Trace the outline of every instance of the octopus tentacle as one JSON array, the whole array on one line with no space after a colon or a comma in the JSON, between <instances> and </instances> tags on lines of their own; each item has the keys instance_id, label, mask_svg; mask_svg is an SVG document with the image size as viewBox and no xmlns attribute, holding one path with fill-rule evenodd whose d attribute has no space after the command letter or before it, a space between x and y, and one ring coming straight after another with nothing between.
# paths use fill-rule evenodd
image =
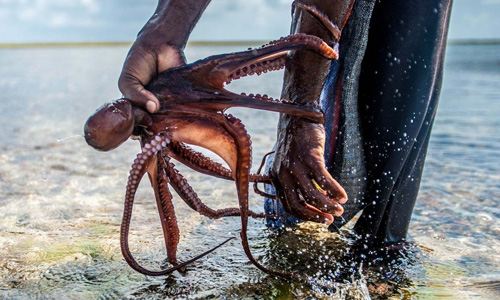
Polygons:
<instances>
[{"instance_id":1,"label":"octopus tentacle","mask_svg":"<svg viewBox=\"0 0 500 300\"><path fill-rule=\"evenodd\" d=\"M338 59L338 51L332 48L320 38L316 36L303 33L297 33L270 42L256 49L250 49L256 58L249 60L246 64L238 66L231 70L229 76L231 79L240 78L244 76L250 75L267 70L279 69L285 66L285 57L282 53L297 48L305 48L317 52L325 57L329 59ZM248 51L235 53L228 57L231 61L226 64L221 61L217 69L221 69L226 68L228 64L233 64L237 57L246 55Z\"/></svg>"},{"instance_id":2,"label":"octopus tentacle","mask_svg":"<svg viewBox=\"0 0 500 300\"><path fill-rule=\"evenodd\" d=\"M217 246L173 267L160 271L152 271L140 266L131 253L129 247L128 239L134 199L140 181L146 172L146 168L153 156L171 141L165 136L156 135L151 142L144 145L142 152L138 154L132 166L128 180L125 199L124 210L120 233L120 241L122 254L130 267L143 274L153 276L159 276L166 275L191 263L212 252L233 238L230 238Z\"/></svg>"},{"instance_id":3,"label":"octopus tentacle","mask_svg":"<svg viewBox=\"0 0 500 300\"><path fill-rule=\"evenodd\" d=\"M241 77L254 74L258 71L269 70L272 68L281 68L284 64L284 59L287 51L299 48L305 48L318 53L329 59L338 59L338 51L332 48L320 38L316 36L303 33L296 33L270 42L258 48L245 51L222 55L214 55L192 63L188 76L200 74L202 73L209 76L205 81L218 81L218 77L216 73L205 74L206 67L212 70L227 70L229 76L234 77ZM225 79L219 83L225 82Z\"/></svg>"},{"instance_id":4,"label":"octopus tentacle","mask_svg":"<svg viewBox=\"0 0 500 300\"><path fill-rule=\"evenodd\" d=\"M271 180L269 176L265 174L250 174L249 176L249 180L250 182L259 183L264 183L271 184Z\"/></svg>"},{"instance_id":5,"label":"octopus tentacle","mask_svg":"<svg viewBox=\"0 0 500 300\"><path fill-rule=\"evenodd\" d=\"M276 199L276 195L270 194L263 191L259 189L257 180L256 182L255 180L253 185L254 189L254 192L264 197L270 198L271 199ZM259 167L256 175L258 175L265 176L260 174L268 156L276 152L274 151L273 151L266 153L263 157L261 163ZM268 183L271 184L273 183Z\"/></svg>"},{"instance_id":6,"label":"octopus tentacle","mask_svg":"<svg viewBox=\"0 0 500 300\"><path fill-rule=\"evenodd\" d=\"M241 214L241 219L242 225L240 235L244 251L248 258L256 267L265 272L272 275L286 277L290 278L295 276L291 273L285 273L269 269L260 264L254 257L249 246L247 233L248 221L248 202L249 172L251 164L251 140L244 126L241 121L233 116L228 114L226 118L227 129L234 138L237 149L238 156L237 159L237 166L235 172L235 179L238 195Z\"/></svg>"},{"instance_id":7,"label":"octopus tentacle","mask_svg":"<svg viewBox=\"0 0 500 300\"><path fill-rule=\"evenodd\" d=\"M314 6L301 3L295 0L292 4L292 10L294 7L298 7L303 9L310 13L331 35L335 40L337 43L340 39L341 33L341 31L338 26L333 23L328 17L327 15L320 11Z\"/></svg>"},{"instance_id":8,"label":"octopus tentacle","mask_svg":"<svg viewBox=\"0 0 500 300\"><path fill-rule=\"evenodd\" d=\"M169 156L189 167L201 173L212 176L228 180L233 180L233 176L232 171L228 169L221 164L216 162L199 152L194 150L183 142L173 141L169 145ZM250 182L271 183L269 176L264 174L250 174Z\"/></svg>"},{"instance_id":9,"label":"octopus tentacle","mask_svg":"<svg viewBox=\"0 0 500 300\"><path fill-rule=\"evenodd\" d=\"M243 92L239 95L246 97L262 101L266 101L268 102L285 104L298 105L298 104L294 102L283 98L283 99L274 98L269 96L266 94L260 95L262 94L256 94L254 95L253 93L247 94L244 92ZM319 104L317 103L313 104L316 106Z\"/></svg>"},{"instance_id":10,"label":"octopus tentacle","mask_svg":"<svg viewBox=\"0 0 500 300\"><path fill-rule=\"evenodd\" d=\"M172 200L173 197L168 189L168 184L169 180L166 174L166 171L161 163L162 159L161 154L161 150L157 154L158 163L156 164L157 172L156 180L154 189L155 191L159 213L163 231L167 253L167 258L170 263L174 265L178 264L176 256L178 246L180 238L180 234L178 225Z\"/></svg>"},{"instance_id":11,"label":"octopus tentacle","mask_svg":"<svg viewBox=\"0 0 500 300\"><path fill-rule=\"evenodd\" d=\"M222 217L235 216L240 216L240 212L239 208L228 208L215 210L204 204L183 176L175 169L175 165L167 160L163 160L162 163L166 164L165 171L170 180L170 184L179 195L186 203L190 207L194 210L207 217L213 219L217 219ZM268 215L249 211L249 216L256 218L268 217Z\"/></svg>"},{"instance_id":12,"label":"octopus tentacle","mask_svg":"<svg viewBox=\"0 0 500 300\"><path fill-rule=\"evenodd\" d=\"M169 155L173 158L177 160L185 165L202 173L216 177L224 179L232 180L232 175L231 171L223 166L223 165L212 160L201 153L192 149L192 148L183 143L177 141L173 141L169 146Z\"/></svg>"}]
</instances>

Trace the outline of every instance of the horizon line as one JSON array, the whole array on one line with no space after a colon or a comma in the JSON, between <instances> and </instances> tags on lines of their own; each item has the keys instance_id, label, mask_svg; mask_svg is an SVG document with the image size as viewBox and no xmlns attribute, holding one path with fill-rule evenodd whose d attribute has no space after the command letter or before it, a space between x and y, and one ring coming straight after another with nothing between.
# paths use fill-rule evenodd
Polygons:
<instances>
[{"instance_id":1,"label":"horizon line","mask_svg":"<svg viewBox=\"0 0 500 300\"><path fill-rule=\"evenodd\" d=\"M47 47L104 47L111 46L109 47L122 46L131 46L133 43L133 41L91 41L89 42L34 42L12 43L0 43L0 49L11 48L34 48L38 47L42 48ZM201 46L233 46L262 45L267 43L269 41L261 40L214 40L212 41L188 41L187 46L192 46L196 47Z\"/></svg>"},{"instance_id":2,"label":"horizon line","mask_svg":"<svg viewBox=\"0 0 500 300\"><path fill-rule=\"evenodd\" d=\"M91 41L89 42L34 42L12 43L0 43L0 49L19 48L38 48L61 47L104 47L131 46L134 41ZM187 46L195 47L204 46L261 46L269 42L266 40L201 40L197 41L188 41ZM500 44L500 39L493 38L495 39L460 39L448 40L448 45L491 45Z\"/></svg>"}]
</instances>

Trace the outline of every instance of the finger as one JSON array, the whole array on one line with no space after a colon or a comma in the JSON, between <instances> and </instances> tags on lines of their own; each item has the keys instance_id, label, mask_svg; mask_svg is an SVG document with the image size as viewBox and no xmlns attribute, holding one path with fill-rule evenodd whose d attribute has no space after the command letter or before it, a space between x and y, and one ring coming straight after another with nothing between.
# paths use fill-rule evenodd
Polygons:
<instances>
[{"instance_id":1,"label":"finger","mask_svg":"<svg viewBox=\"0 0 500 300\"><path fill-rule=\"evenodd\" d=\"M287 212L303 220L326 224L327 226L333 222L333 216L329 214L322 212L319 210L306 203L305 200L300 197L294 189L287 188L283 190L286 199L287 207L291 210Z\"/></svg>"},{"instance_id":2,"label":"finger","mask_svg":"<svg viewBox=\"0 0 500 300\"><path fill-rule=\"evenodd\" d=\"M324 221L318 223L322 223L328 225L332 224L334 220L333 216L330 214L319 211L318 209L308 204L306 204L306 209L313 213L318 217L316 218L323 218Z\"/></svg>"},{"instance_id":3,"label":"finger","mask_svg":"<svg viewBox=\"0 0 500 300\"><path fill-rule=\"evenodd\" d=\"M328 197L340 204L346 203L348 198L346 193L344 189L331 175L323 166L319 167L312 167L310 168L312 172L313 178L326 193Z\"/></svg>"},{"instance_id":4,"label":"finger","mask_svg":"<svg viewBox=\"0 0 500 300\"><path fill-rule=\"evenodd\" d=\"M283 182L287 182L287 176L280 176L285 178L280 178L280 180L273 180L273 184L275 188L277 200L278 198L283 208L286 212L291 213L291 209L284 193L285 189L282 185L281 183ZM273 176L273 178L278 178L274 176Z\"/></svg>"},{"instance_id":5,"label":"finger","mask_svg":"<svg viewBox=\"0 0 500 300\"><path fill-rule=\"evenodd\" d=\"M343 208L338 202L334 200L329 198L326 193L319 190L313 185L310 179L304 176L300 176L297 180L299 181L301 193L305 199L307 203L313 206L323 212L326 212L338 217L343 214Z\"/></svg>"},{"instance_id":6,"label":"finger","mask_svg":"<svg viewBox=\"0 0 500 300\"><path fill-rule=\"evenodd\" d=\"M159 108L159 101L152 93L146 90L144 86L149 83L152 78L157 75L157 66L155 56L151 51L146 51L142 46L138 46L134 43L127 56L118 82L119 88L123 95L136 105L140 107L145 108L150 112L155 113Z\"/></svg>"},{"instance_id":7,"label":"finger","mask_svg":"<svg viewBox=\"0 0 500 300\"><path fill-rule=\"evenodd\" d=\"M130 100L136 105L140 107L146 108L148 112L152 113L156 113L159 109L160 106L159 101L155 95L149 91L145 89L142 83L135 77L129 73L123 72L119 80L119 88L122 93L124 97Z\"/></svg>"}]
</instances>

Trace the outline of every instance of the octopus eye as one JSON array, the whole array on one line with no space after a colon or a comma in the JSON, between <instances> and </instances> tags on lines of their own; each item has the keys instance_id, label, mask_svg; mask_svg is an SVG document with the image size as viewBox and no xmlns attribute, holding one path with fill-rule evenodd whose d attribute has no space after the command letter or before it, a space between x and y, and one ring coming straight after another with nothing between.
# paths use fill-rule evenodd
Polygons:
<instances>
[{"instance_id":1,"label":"octopus eye","mask_svg":"<svg viewBox=\"0 0 500 300\"><path fill-rule=\"evenodd\" d=\"M104 105L97 109L95 113L89 117L84 127L84 133L86 141L90 146L100 151L108 151L114 149L127 140L132 134L134 127L134 115L132 106L128 100L120 99Z\"/></svg>"}]
</instances>

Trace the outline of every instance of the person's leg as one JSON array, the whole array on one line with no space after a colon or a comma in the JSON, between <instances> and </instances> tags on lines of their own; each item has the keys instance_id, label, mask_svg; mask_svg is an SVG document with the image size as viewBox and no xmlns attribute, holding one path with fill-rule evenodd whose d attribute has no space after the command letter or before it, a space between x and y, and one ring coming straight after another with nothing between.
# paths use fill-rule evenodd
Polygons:
<instances>
[{"instance_id":1,"label":"person's leg","mask_svg":"<svg viewBox=\"0 0 500 300\"><path fill-rule=\"evenodd\" d=\"M360 80L359 109L367 175L367 189L364 200L366 206L362 215L355 226L355 231L365 239L368 244L375 242L399 242L406 238L408 227L418 191L430 133L439 96L448 24L452 0L407 1L391 0L382 0L376 4L372 16L367 49L363 62Z\"/></svg>"},{"instance_id":2,"label":"person's leg","mask_svg":"<svg viewBox=\"0 0 500 300\"><path fill-rule=\"evenodd\" d=\"M342 186L345 190L349 199L344 205L344 214L340 217L335 219L330 229L336 231L345 224L363 208L364 193L366 188L366 170L364 164L363 144L360 129L360 118L358 110L359 78L361 70L361 65L366 49L371 16L376 0L355 1L349 20L341 35L339 60L333 63L322 94L321 102L325 117L325 130L326 134L325 151L325 159L328 171Z\"/></svg>"}]
</instances>

